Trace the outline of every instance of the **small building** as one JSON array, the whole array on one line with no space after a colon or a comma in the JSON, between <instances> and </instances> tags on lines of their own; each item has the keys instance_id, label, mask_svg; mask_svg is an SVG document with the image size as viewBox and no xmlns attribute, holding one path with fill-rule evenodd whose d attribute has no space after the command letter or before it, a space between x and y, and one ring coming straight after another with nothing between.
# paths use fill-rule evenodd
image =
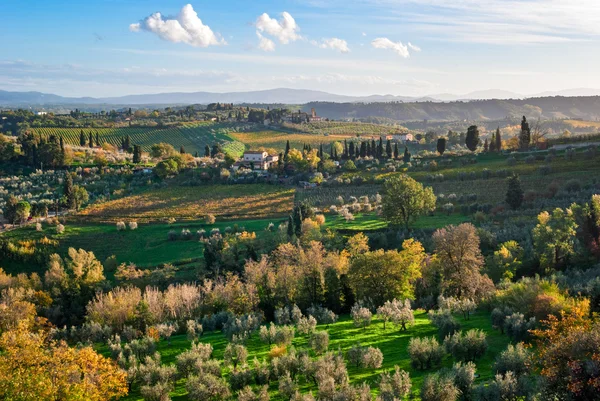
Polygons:
<instances>
[{"instance_id":1,"label":"small building","mask_svg":"<svg viewBox=\"0 0 600 401\"><path fill-rule=\"evenodd\" d=\"M392 136L394 140L404 143L414 141L414 136L410 133L398 133L400 134L395 134Z\"/></svg>"},{"instance_id":2,"label":"small building","mask_svg":"<svg viewBox=\"0 0 600 401\"><path fill-rule=\"evenodd\" d=\"M242 159L236 163L232 166L235 171L241 168L244 168L256 170L267 170L279 161L279 155L270 155L265 151L246 151L243 155Z\"/></svg>"},{"instance_id":3,"label":"small building","mask_svg":"<svg viewBox=\"0 0 600 401\"><path fill-rule=\"evenodd\" d=\"M322 121L322 118L318 116L317 116L315 108L311 108L311 115L308 119L309 122L318 122Z\"/></svg>"}]
</instances>

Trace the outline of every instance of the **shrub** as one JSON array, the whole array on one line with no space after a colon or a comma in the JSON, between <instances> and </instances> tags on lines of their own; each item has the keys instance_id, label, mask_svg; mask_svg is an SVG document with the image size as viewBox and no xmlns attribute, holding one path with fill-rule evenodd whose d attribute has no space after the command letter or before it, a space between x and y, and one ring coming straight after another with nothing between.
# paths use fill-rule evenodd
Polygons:
<instances>
[{"instance_id":1,"label":"shrub","mask_svg":"<svg viewBox=\"0 0 600 401\"><path fill-rule=\"evenodd\" d=\"M270 359L277 358L281 357L287 353L287 347L284 343L283 345L277 345L273 346L269 352L268 356Z\"/></svg>"},{"instance_id":2,"label":"shrub","mask_svg":"<svg viewBox=\"0 0 600 401\"><path fill-rule=\"evenodd\" d=\"M535 318L525 319L525 316L521 313L513 313L512 315L506 316L504 324L504 329L507 335L515 342L528 340L530 337L529 331L535 328L536 322Z\"/></svg>"},{"instance_id":3,"label":"shrub","mask_svg":"<svg viewBox=\"0 0 600 401\"><path fill-rule=\"evenodd\" d=\"M269 401L268 386L263 386L258 389L256 394L249 385L239 391L238 396L238 401Z\"/></svg>"},{"instance_id":4,"label":"shrub","mask_svg":"<svg viewBox=\"0 0 600 401\"><path fill-rule=\"evenodd\" d=\"M125 231L126 227L126 224L122 221L120 221L116 223L117 232L118 231Z\"/></svg>"},{"instance_id":5,"label":"shrub","mask_svg":"<svg viewBox=\"0 0 600 401\"><path fill-rule=\"evenodd\" d=\"M169 241L175 241L177 238L177 232L173 230L171 230L167 233L167 237Z\"/></svg>"},{"instance_id":6,"label":"shrub","mask_svg":"<svg viewBox=\"0 0 600 401\"><path fill-rule=\"evenodd\" d=\"M262 342L266 343L270 345L274 343L275 342L275 338L277 334L277 327L273 322L268 326L261 326L259 332L259 336Z\"/></svg>"},{"instance_id":7,"label":"shrub","mask_svg":"<svg viewBox=\"0 0 600 401\"><path fill-rule=\"evenodd\" d=\"M446 337L444 341L444 346L447 352L451 354L456 359L460 361L473 361L482 357L487 349L487 340L484 331L473 329L466 332L467 333L459 332L455 333Z\"/></svg>"},{"instance_id":8,"label":"shrub","mask_svg":"<svg viewBox=\"0 0 600 401\"><path fill-rule=\"evenodd\" d=\"M138 223L136 221L132 221L128 223L128 226L130 230L136 230L138 227Z\"/></svg>"},{"instance_id":9,"label":"shrub","mask_svg":"<svg viewBox=\"0 0 600 401\"><path fill-rule=\"evenodd\" d=\"M201 324L194 320L187 320L186 323L186 331L188 340L192 341L202 334L203 330L203 326Z\"/></svg>"},{"instance_id":10,"label":"shrub","mask_svg":"<svg viewBox=\"0 0 600 401\"><path fill-rule=\"evenodd\" d=\"M363 354L365 353L366 347L362 347L359 342L353 346L347 351L347 358L349 362L350 363L358 368L359 367L360 367L363 361Z\"/></svg>"},{"instance_id":11,"label":"shrub","mask_svg":"<svg viewBox=\"0 0 600 401\"><path fill-rule=\"evenodd\" d=\"M292 342L295 334L293 326L282 326L276 330L275 338L275 342L279 345L291 345Z\"/></svg>"},{"instance_id":12,"label":"shrub","mask_svg":"<svg viewBox=\"0 0 600 401\"><path fill-rule=\"evenodd\" d=\"M568 192L578 192L580 191L582 186L580 181L576 179L569 179L564 185L564 189Z\"/></svg>"},{"instance_id":13,"label":"shrub","mask_svg":"<svg viewBox=\"0 0 600 401\"><path fill-rule=\"evenodd\" d=\"M552 171L552 170L551 166L547 165L543 165L545 166L540 166L538 169L539 174L545 176L550 174Z\"/></svg>"},{"instance_id":14,"label":"shrub","mask_svg":"<svg viewBox=\"0 0 600 401\"><path fill-rule=\"evenodd\" d=\"M61 234L64 233L65 229L65 226L62 224L57 224L56 228L56 232L57 234Z\"/></svg>"},{"instance_id":15,"label":"shrub","mask_svg":"<svg viewBox=\"0 0 600 401\"><path fill-rule=\"evenodd\" d=\"M297 325L297 330L299 334L304 335L311 335L315 330L317 325L317 321L316 320L313 316L308 316L310 317L301 317L298 322Z\"/></svg>"},{"instance_id":16,"label":"shrub","mask_svg":"<svg viewBox=\"0 0 600 401\"><path fill-rule=\"evenodd\" d=\"M438 334L440 338L444 338L449 335L451 335L460 330L460 324L454 317L450 311L441 309L436 311L430 310L428 314L429 318L434 326L438 329Z\"/></svg>"},{"instance_id":17,"label":"shrub","mask_svg":"<svg viewBox=\"0 0 600 401\"><path fill-rule=\"evenodd\" d=\"M205 223L211 225L215 223L216 222L216 218L213 214L209 214L205 216Z\"/></svg>"},{"instance_id":18,"label":"shrub","mask_svg":"<svg viewBox=\"0 0 600 401\"><path fill-rule=\"evenodd\" d=\"M232 390L236 391L241 389L252 383L251 382L253 377L253 371L249 369L241 369L239 370L234 370L230 372L229 378L229 382Z\"/></svg>"},{"instance_id":19,"label":"shrub","mask_svg":"<svg viewBox=\"0 0 600 401\"><path fill-rule=\"evenodd\" d=\"M284 399L289 400L294 396L298 389L297 383L293 380L288 372L287 374L279 379L279 383L278 390L279 388L279 393Z\"/></svg>"},{"instance_id":20,"label":"shrub","mask_svg":"<svg viewBox=\"0 0 600 401\"><path fill-rule=\"evenodd\" d=\"M407 299L402 302L395 299L394 300L385 302L382 306L377 309L378 316L384 321L384 330L385 328L386 322L391 320L395 325L401 325L402 330L406 330L408 325L414 324L414 315L411 307L410 300Z\"/></svg>"},{"instance_id":21,"label":"shrub","mask_svg":"<svg viewBox=\"0 0 600 401\"><path fill-rule=\"evenodd\" d=\"M315 318L318 324L326 324L327 326L336 322L338 317L334 312L326 308L319 306L312 306L307 309L307 315L311 316Z\"/></svg>"},{"instance_id":22,"label":"shrub","mask_svg":"<svg viewBox=\"0 0 600 401\"><path fill-rule=\"evenodd\" d=\"M329 335L327 331L318 331L314 332L310 338L310 347L316 352L314 353L320 354L328 350L329 342Z\"/></svg>"},{"instance_id":23,"label":"shrub","mask_svg":"<svg viewBox=\"0 0 600 401\"><path fill-rule=\"evenodd\" d=\"M509 372L505 375L497 374L492 382L486 386L482 384L475 387L473 391L473 398L476 400L509 400L526 399L525 397L519 398L521 392L519 388L520 387L516 376L511 372Z\"/></svg>"},{"instance_id":24,"label":"shrub","mask_svg":"<svg viewBox=\"0 0 600 401\"><path fill-rule=\"evenodd\" d=\"M436 373L434 374L428 375L424 378L421 390L421 401L456 401L461 392L454 383L453 378L449 375L441 373Z\"/></svg>"},{"instance_id":25,"label":"shrub","mask_svg":"<svg viewBox=\"0 0 600 401\"><path fill-rule=\"evenodd\" d=\"M475 378L476 367L473 362L469 362L465 364L459 363L454 364L450 372L454 383L464 397L462 398L467 398L471 392L472 388Z\"/></svg>"},{"instance_id":26,"label":"shrub","mask_svg":"<svg viewBox=\"0 0 600 401\"><path fill-rule=\"evenodd\" d=\"M322 214L317 214L314 219L317 224L321 226L321 225L325 224L326 219L324 215Z\"/></svg>"},{"instance_id":27,"label":"shrub","mask_svg":"<svg viewBox=\"0 0 600 401\"><path fill-rule=\"evenodd\" d=\"M382 401L390 401L403 399L410 394L412 384L408 372L402 370L397 366L395 366L393 375L388 372L381 373L379 387L380 396ZM360 401L370 401L371 397L369 393L368 398L362 399L361 397Z\"/></svg>"},{"instance_id":28,"label":"shrub","mask_svg":"<svg viewBox=\"0 0 600 401\"><path fill-rule=\"evenodd\" d=\"M370 310L362 306L357 302L351 309L351 315L355 326L365 328L371 324L372 314Z\"/></svg>"},{"instance_id":29,"label":"shrub","mask_svg":"<svg viewBox=\"0 0 600 401\"><path fill-rule=\"evenodd\" d=\"M507 316L511 315L514 312L510 308L506 307L502 308L494 308L491 313L492 327L495 329L500 330L501 333L504 334L504 327L505 321Z\"/></svg>"},{"instance_id":30,"label":"shrub","mask_svg":"<svg viewBox=\"0 0 600 401\"><path fill-rule=\"evenodd\" d=\"M42 225L40 222L37 222L35 226L36 231L41 232L43 230Z\"/></svg>"},{"instance_id":31,"label":"shrub","mask_svg":"<svg viewBox=\"0 0 600 401\"><path fill-rule=\"evenodd\" d=\"M233 366L234 370L236 369L238 365L242 365L246 363L248 353L247 348L240 344L229 343L226 348L223 355L223 358L227 364L228 363Z\"/></svg>"},{"instance_id":32,"label":"shrub","mask_svg":"<svg viewBox=\"0 0 600 401\"><path fill-rule=\"evenodd\" d=\"M523 343L518 343L515 345L509 344L506 350L502 351L496 358L494 365L494 370L496 373L504 375L509 372L513 372L517 377L529 373L531 369L530 364L532 355L530 351L524 347Z\"/></svg>"},{"instance_id":33,"label":"shrub","mask_svg":"<svg viewBox=\"0 0 600 401\"><path fill-rule=\"evenodd\" d=\"M224 379L215 376L210 374L204 374L197 376L190 376L187 381L186 386L188 393L188 398L193 401L220 401L229 399L231 393L229 387Z\"/></svg>"},{"instance_id":34,"label":"shrub","mask_svg":"<svg viewBox=\"0 0 600 401\"><path fill-rule=\"evenodd\" d=\"M380 349L372 347L368 347L362 355L362 361L361 363L363 367L371 369L376 369L380 368L383 362L383 355Z\"/></svg>"},{"instance_id":35,"label":"shrub","mask_svg":"<svg viewBox=\"0 0 600 401\"><path fill-rule=\"evenodd\" d=\"M443 348L434 337L418 338L414 337L410 339L408 349L409 356L411 360L411 365L416 369L428 369L441 363L441 361L444 355L444 350Z\"/></svg>"}]
</instances>

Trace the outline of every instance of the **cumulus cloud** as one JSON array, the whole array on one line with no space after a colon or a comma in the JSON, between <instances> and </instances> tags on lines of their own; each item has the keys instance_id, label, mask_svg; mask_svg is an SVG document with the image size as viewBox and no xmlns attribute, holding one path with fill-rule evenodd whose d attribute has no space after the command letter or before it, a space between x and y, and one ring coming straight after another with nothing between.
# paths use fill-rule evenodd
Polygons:
<instances>
[{"instance_id":1,"label":"cumulus cloud","mask_svg":"<svg viewBox=\"0 0 600 401\"><path fill-rule=\"evenodd\" d=\"M275 44L271 39L264 37L261 33L257 31L256 33L258 38L259 38L259 43L258 48L266 52L271 52L275 50Z\"/></svg>"},{"instance_id":2,"label":"cumulus cloud","mask_svg":"<svg viewBox=\"0 0 600 401\"><path fill-rule=\"evenodd\" d=\"M415 45L410 42L408 42L407 47L416 52L420 52L421 50L421 48L420 47Z\"/></svg>"},{"instance_id":3,"label":"cumulus cloud","mask_svg":"<svg viewBox=\"0 0 600 401\"><path fill-rule=\"evenodd\" d=\"M320 42L315 41L311 41L310 43L323 49L331 49L336 50L342 53L349 53L350 50L346 41L342 39L336 38L330 38L328 39L324 39Z\"/></svg>"},{"instance_id":4,"label":"cumulus cloud","mask_svg":"<svg viewBox=\"0 0 600 401\"><path fill-rule=\"evenodd\" d=\"M370 43L374 48L381 49L388 49L393 51L399 55L404 58L410 58L409 47L413 48L413 46L409 44L410 45L405 45L401 42L394 42L387 38L377 38Z\"/></svg>"},{"instance_id":5,"label":"cumulus cloud","mask_svg":"<svg viewBox=\"0 0 600 401\"><path fill-rule=\"evenodd\" d=\"M270 17L267 13L264 13L258 17L255 23L256 28L259 35L263 33L267 34L277 39L282 44L287 44L302 38L300 34L299 35L300 28L292 16L287 12L283 12L280 21ZM275 46L272 40L267 39L270 43L264 41L260 38L259 48L266 46L270 51L274 50Z\"/></svg>"},{"instance_id":6,"label":"cumulus cloud","mask_svg":"<svg viewBox=\"0 0 600 401\"><path fill-rule=\"evenodd\" d=\"M203 23L194 10L191 4L187 4L181 10L177 16L168 17L164 17L158 12L149 16L137 23L131 24L129 28L132 32L138 32L142 30L154 33L164 40L175 43L185 43L192 46L203 48L214 45L222 45L226 44L225 40L213 32L211 28Z\"/></svg>"}]
</instances>

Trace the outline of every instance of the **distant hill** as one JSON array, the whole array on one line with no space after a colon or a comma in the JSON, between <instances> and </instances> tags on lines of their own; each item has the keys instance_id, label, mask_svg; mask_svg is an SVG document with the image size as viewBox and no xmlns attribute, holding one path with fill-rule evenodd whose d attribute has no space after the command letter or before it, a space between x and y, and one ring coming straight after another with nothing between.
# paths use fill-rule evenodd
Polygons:
<instances>
[{"instance_id":1,"label":"distant hill","mask_svg":"<svg viewBox=\"0 0 600 401\"><path fill-rule=\"evenodd\" d=\"M304 105L302 110L307 111L314 107L320 116L335 119L379 117L399 121L416 121L423 120L454 121L467 120L476 121L497 120L525 115L530 118L557 119L581 119L594 121L600 119L600 96L580 97L562 97L556 96L525 99L496 100L481 100L446 102L369 103L348 103L312 102Z\"/></svg>"},{"instance_id":2,"label":"distant hill","mask_svg":"<svg viewBox=\"0 0 600 401\"><path fill-rule=\"evenodd\" d=\"M109 104L114 105L179 105L219 103L244 103L251 104L255 103L270 104L303 104L316 101L337 102L379 102L430 101L435 99L427 97L422 98L390 95L352 96L338 95L320 91L281 88L276 89L257 91L220 93L204 92L181 92L133 95L103 98L81 97L66 97L38 92L16 92L0 91L0 106L12 106L79 105Z\"/></svg>"}]
</instances>

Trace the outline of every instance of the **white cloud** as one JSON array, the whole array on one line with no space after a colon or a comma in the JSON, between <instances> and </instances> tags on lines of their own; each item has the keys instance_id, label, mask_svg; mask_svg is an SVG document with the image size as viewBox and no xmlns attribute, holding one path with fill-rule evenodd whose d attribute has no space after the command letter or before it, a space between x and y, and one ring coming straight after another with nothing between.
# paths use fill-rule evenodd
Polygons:
<instances>
[{"instance_id":1,"label":"white cloud","mask_svg":"<svg viewBox=\"0 0 600 401\"><path fill-rule=\"evenodd\" d=\"M323 49L331 49L336 50L342 53L349 53L350 50L346 41L342 39L336 38L330 38L328 39L323 39L320 43L316 41L311 41L310 43Z\"/></svg>"},{"instance_id":2,"label":"white cloud","mask_svg":"<svg viewBox=\"0 0 600 401\"><path fill-rule=\"evenodd\" d=\"M157 34L161 39L175 43L185 43L192 46L204 48L213 45L222 45L226 44L225 40L213 32L209 26L203 24L190 3L183 7L178 15L173 17L164 17L158 12L151 15L140 21L139 23L131 24L129 28L132 32L137 32L143 30Z\"/></svg>"},{"instance_id":3,"label":"white cloud","mask_svg":"<svg viewBox=\"0 0 600 401\"><path fill-rule=\"evenodd\" d=\"M362 32L362 36L364 37L368 35L364 32Z\"/></svg>"},{"instance_id":4,"label":"white cloud","mask_svg":"<svg viewBox=\"0 0 600 401\"><path fill-rule=\"evenodd\" d=\"M388 49L392 50L399 55L404 58L411 57L409 52L408 47L401 42L394 42L387 38L377 38L370 43L374 48L381 49Z\"/></svg>"},{"instance_id":5,"label":"white cloud","mask_svg":"<svg viewBox=\"0 0 600 401\"><path fill-rule=\"evenodd\" d=\"M278 39L281 44L287 44L302 38L299 34L300 28L292 16L287 12L283 12L280 20L278 22L275 18L271 18L267 13L264 13L258 17L255 24L258 33L265 33Z\"/></svg>"},{"instance_id":6,"label":"white cloud","mask_svg":"<svg viewBox=\"0 0 600 401\"><path fill-rule=\"evenodd\" d=\"M422 49L418 46L414 45L410 42L408 42L407 47L416 52L420 52L421 50Z\"/></svg>"},{"instance_id":7,"label":"white cloud","mask_svg":"<svg viewBox=\"0 0 600 401\"><path fill-rule=\"evenodd\" d=\"M264 37L261 33L257 31L256 33L259 39L259 43L258 48L266 52L271 52L275 50L275 44L271 39Z\"/></svg>"}]
</instances>

